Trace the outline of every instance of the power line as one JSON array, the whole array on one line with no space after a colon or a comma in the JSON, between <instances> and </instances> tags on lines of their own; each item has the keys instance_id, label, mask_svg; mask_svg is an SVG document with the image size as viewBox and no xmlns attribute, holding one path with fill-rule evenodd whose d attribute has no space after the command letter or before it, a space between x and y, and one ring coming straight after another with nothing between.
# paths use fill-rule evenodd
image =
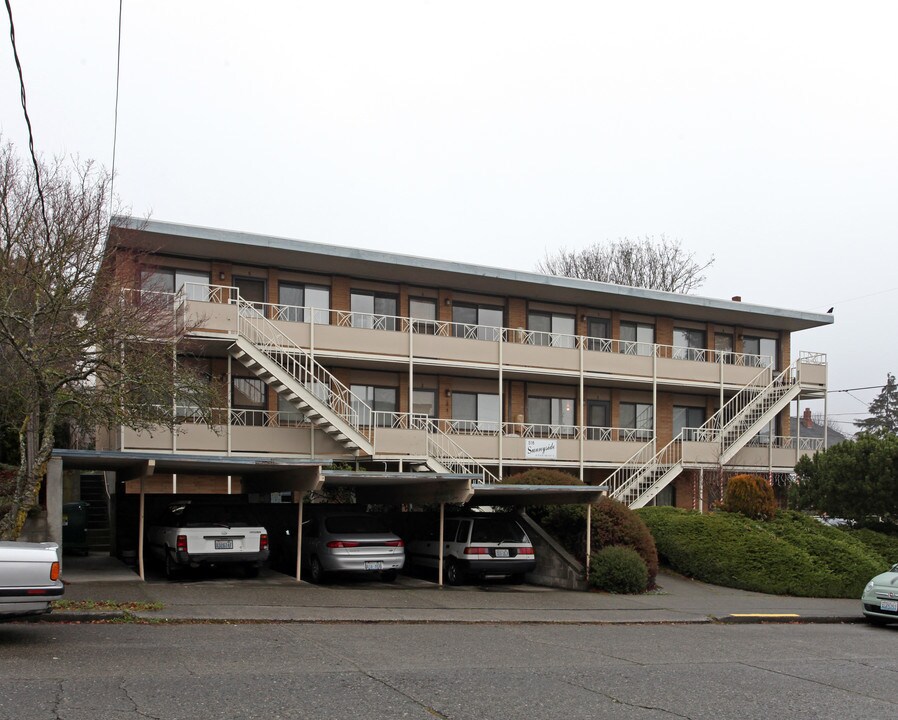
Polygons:
<instances>
[{"instance_id":1,"label":"power line","mask_svg":"<svg viewBox=\"0 0 898 720\"><path fill-rule=\"evenodd\" d=\"M836 307L858 300L898 291L898 287L894 287L892 288L886 289L871 293L841 300L839 300L833 303L834 307Z\"/></svg>"},{"instance_id":2,"label":"power line","mask_svg":"<svg viewBox=\"0 0 898 720\"><path fill-rule=\"evenodd\" d=\"M15 32L10 0L5 0L10 26L10 38L16 66L20 82L21 103L28 132L28 145L35 172L36 187L41 209L42 218L44 222L48 243L50 239L50 229L46 211L45 201L41 181L39 164L35 154L32 126L27 108L26 93L22 68L16 47Z\"/></svg>"},{"instance_id":3,"label":"power line","mask_svg":"<svg viewBox=\"0 0 898 720\"><path fill-rule=\"evenodd\" d=\"M883 385L876 385L874 386L870 386L850 388L844 389L832 390L828 390L827 393L849 393L853 391L867 390L874 389L882 389Z\"/></svg>"},{"instance_id":4,"label":"power line","mask_svg":"<svg viewBox=\"0 0 898 720\"><path fill-rule=\"evenodd\" d=\"M116 161L117 135L118 116L119 100L120 76L121 44L122 12L123 0L119 0L118 31L117 49L116 82L114 112L114 130L112 156L110 187L110 203L114 202L115 165Z\"/></svg>"}]
</instances>

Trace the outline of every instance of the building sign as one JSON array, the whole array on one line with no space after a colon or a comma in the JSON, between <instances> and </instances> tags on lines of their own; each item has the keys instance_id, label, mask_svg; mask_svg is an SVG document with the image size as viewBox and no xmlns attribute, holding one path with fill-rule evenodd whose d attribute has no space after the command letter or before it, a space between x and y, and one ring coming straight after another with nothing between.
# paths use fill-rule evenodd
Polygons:
<instances>
[{"instance_id":1,"label":"building sign","mask_svg":"<svg viewBox=\"0 0 898 720\"><path fill-rule=\"evenodd\" d=\"M557 440L548 440L526 439L526 458L545 459L557 459Z\"/></svg>"}]
</instances>

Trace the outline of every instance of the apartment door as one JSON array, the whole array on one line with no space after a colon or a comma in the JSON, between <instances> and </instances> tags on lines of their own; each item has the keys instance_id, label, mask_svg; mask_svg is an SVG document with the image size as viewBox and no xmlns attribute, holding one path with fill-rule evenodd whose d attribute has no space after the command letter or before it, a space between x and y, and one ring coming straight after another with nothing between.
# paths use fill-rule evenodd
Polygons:
<instances>
[{"instance_id":1,"label":"apartment door","mask_svg":"<svg viewBox=\"0 0 898 720\"><path fill-rule=\"evenodd\" d=\"M258 311L264 315L264 304L266 301L266 285L264 280L240 277L234 277L233 284L238 290L240 296L243 300L252 304Z\"/></svg>"}]
</instances>

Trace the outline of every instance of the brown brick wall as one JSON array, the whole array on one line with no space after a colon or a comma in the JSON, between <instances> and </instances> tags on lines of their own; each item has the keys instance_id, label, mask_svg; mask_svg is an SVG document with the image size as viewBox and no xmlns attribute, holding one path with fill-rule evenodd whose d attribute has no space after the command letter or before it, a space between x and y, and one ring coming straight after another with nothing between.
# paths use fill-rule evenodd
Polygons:
<instances>
[{"instance_id":1,"label":"brown brick wall","mask_svg":"<svg viewBox=\"0 0 898 720\"><path fill-rule=\"evenodd\" d=\"M452 322L452 299L453 295L451 291L441 288L438 295L438 300L437 315L440 320L446 322Z\"/></svg>"},{"instance_id":2,"label":"brown brick wall","mask_svg":"<svg viewBox=\"0 0 898 720\"><path fill-rule=\"evenodd\" d=\"M513 297L508 299L507 306L507 327L514 329L521 328L528 329L527 305L525 300L521 298L515 298Z\"/></svg>"},{"instance_id":3,"label":"brown brick wall","mask_svg":"<svg viewBox=\"0 0 898 720\"><path fill-rule=\"evenodd\" d=\"M526 421L525 413L526 401L526 394L525 383L515 381L508 383L508 401L507 406L509 409L508 421L513 422L517 422L522 418Z\"/></svg>"},{"instance_id":4,"label":"brown brick wall","mask_svg":"<svg viewBox=\"0 0 898 720\"><path fill-rule=\"evenodd\" d=\"M659 317L656 319L655 332L655 341L657 344L669 346L673 344L673 321L671 318L663 317Z\"/></svg>"},{"instance_id":5,"label":"brown brick wall","mask_svg":"<svg viewBox=\"0 0 898 720\"><path fill-rule=\"evenodd\" d=\"M335 276L332 281L331 290L331 305L333 310L350 311L350 279L342 276Z\"/></svg>"},{"instance_id":6,"label":"brown brick wall","mask_svg":"<svg viewBox=\"0 0 898 720\"><path fill-rule=\"evenodd\" d=\"M658 393L657 401L655 422L657 430L658 443L659 449L672 440L673 434L673 397L668 393Z\"/></svg>"}]
</instances>

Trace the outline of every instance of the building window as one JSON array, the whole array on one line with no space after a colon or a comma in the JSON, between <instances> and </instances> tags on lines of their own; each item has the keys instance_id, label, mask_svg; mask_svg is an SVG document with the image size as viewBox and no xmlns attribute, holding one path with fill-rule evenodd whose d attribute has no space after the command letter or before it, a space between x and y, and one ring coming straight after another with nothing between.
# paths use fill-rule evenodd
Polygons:
<instances>
[{"instance_id":1,"label":"building window","mask_svg":"<svg viewBox=\"0 0 898 720\"><path fill-rule=\"evenodd\" d=\"M380 413L395 413L397 409L397 393L396 388L354 384L351 386L353 411L358 416L360 425L367 426L372 425L371 410ZM377 415L377 426L389 426L392 419L385 415Z\"/></svg>"},{"instance_id":2,"label":"building window","mask_svg":"<svg viewBox=\"0 0 898 720\"><path fill-rule=\"evenodd\" d=\"M187 300L208 302L210 297L210 273L175 269L155 268L141 270L141 286L142 290L169 293L179 292L183 287Z\"/></svg>"},{"instance_id":3,"label":"building window","mask_svg":"<svg viewBox=\"0 0 898 720\"><path fill-rule=\"evenodd\" d=\"M351 321L352 327L394 331L396 327L397 301L396 296L392 295L362 291L351 291Z\"/></svg>"},{"instance_id":4,"label":"building window","mask_svg":"<svg viewBox=\"0 0 898 720\"><path fill-rule=\"evenodd\" d=\"M571 433L575 422L574 399L564 398L530 397L527 400L527 420L529 424L534 425L537 432L543 434L551 434L558 432L559 428L565 428L567 433Z\"/></svg>"},{"instance_id":5,"label":"building window","mask_svg":"<svg viewBox=\"0 0 898 720\"><path fill-rule=\"evenodd\" d=\"M492 306L456 304L453 307L453 336L471 339L498 341L501 337L501 328L503 327L504 315L502 308Z\"/></svg>"},{"instance_id":6,"label":"building window","mask_svg":"<svg viewBox=\"0 0 898 720\"><path fill-rule=\"evenodd\" d=\"M528 316L528 328L531 332L530 337L530 343L536 345L571 348L576 346L575 329L575 319L573 315L539 312L530 312Z\"/></svg>"},{"instance_id":7,"label":"building window","mask_svg":"<svg viewBox=\"0 0 898 720\"><path fill-rule=\"evenodd\" d=\"M452 396L452 425L454 430L462 432L498 432L501 424L501 416L498 394L454 392Z\"/></svg>"},{"instance_id":8,"label":"building window","mask_svg":"<svg viewBox=\"0 0 898 720\"><path fill-rule=\"evenodd\" d=\"M587 341L586 346L588 350L607 352L611 352L611 345L608 319L591 317L587 319Z\"/></svg>"},{"instance_id":9,"label":"building window","mask_svg":"<svg viewBox=\"0 0 898 720\"><path fill-rule=\"evenodd\" d=\"M412 321L413 332L420 334L426 334L431 335L435 334L437 325L436 320L437 316L436 311L436 301L432 299L422 298L409 298L409 316Z\"/></svg>"},{"instance_id":10,"label":"building window","mask_svg":"<svg viewBox=\"0 0 898 720\"><path fill-rule=\"evenodd\" d=\"M266 385L261 379L253 377L232 377L231 400L231 405L235 413L235 424L251 426L264 426L264 411L266 407Z\"/></svg>"},{"instance_id":11,"label":"building window","mask_svg":"<svg viewBox=\"0 0 898 720\"><path fill-rule=\"evenodd\" d=\"M693 430L701 427L704 423L706 419L705 414L705 409L700 407L673 406L673 436L676 437L683 431L683 440L688 441L695 441L699 440L698 436Z\"/></svg>"},{"instance_id":12,"label":"building window","mask_svg":"<svg viewBox=\"0 0 898 720\"><path fill-rule=\"evenodd\" d=\"M296 426L305 424L306 420L305 414L300 411L288 400L279 394L278 399L278 424L285 426Z\"/></svg>"},{"instance_id":13,"label":"building window","mask_svg":"<svg viewBox=\"0 0 898 720\"><path fill-rule=\"evenodd\" d=\"M330 324L330 287L282 282L279 285L279 307L277 315L277 319L295 322L322 324Z\"/></svg>"},{"instance_id":14,"label":"building window","mask_svg":"<svg viewBox=\"0 0 898 720\"><path fill-rule=\"evenodd\" d=\"M425 415L429 418L437 418L436 390L421 389L413 391L412 402L412 413Z\"/></svg>"},{"instance_id":15,"label":"building window","mask_svg":"<svg viewBox=\"0 0 898 720\"><path fill-rule=\"evenodd\" d=\"M758 367L777 367L777 343L776 339L763 337L744 336L743 353L755 357L755 365Z\"/></svg>"},{"instance_id":16,"label":"building window","mask_svg":"<svg viewBox=\"0 0 898 720\"><path fill-rule=\"evenodd\" d=\"M625 439L647 441L652 439L654 430L654 422L653 405L644 403L620 403L620 420L621 428L632 431L625 435Z\"/></svg>"},{"instance_id":17,"label":"building window","mask_svg":"<svg viewBox=\"0 0 898 720\"><path fill-rule=\"evenodd\" d=\"M673 359L680 359L698 361L704 361L706 357L706 336L704 331L692 329L674 328L673 333L673 342L674 346Z\"/></svg>"},{"instance_id":18,"label":"building window","mask_svg":"<svg viewBox=\"0 0 898 720\"><path fill-rule=\"evenodd\" d=\"M733 362L733 354L734 346L733 335L729 333L715 333L715 350L717 354L717 361L728 364Z\"/></svg>"},{"instance_id":19,"label":"building window","mask_svg":"<svg viewBox=\"0 0 898 720\"><path fill-rule=\"evenodd\" d=\"M587 439L594 440L611 440L610 426L611 426L610 402L603 400L589 400L587 403Z\"/></svg>"},{"instance_id":20,"label":"building window","mask_svg":"<svg viewBox=\"0 0 898 720\"><path fill-rule=\"evenodd\" d=\"M653 353L653 349L655 334L655 330L653 325L639 323L625 322L621 322L620 329L621 353L628 355L634 355L651 356Z\"/></svg>"}]
</instances>

